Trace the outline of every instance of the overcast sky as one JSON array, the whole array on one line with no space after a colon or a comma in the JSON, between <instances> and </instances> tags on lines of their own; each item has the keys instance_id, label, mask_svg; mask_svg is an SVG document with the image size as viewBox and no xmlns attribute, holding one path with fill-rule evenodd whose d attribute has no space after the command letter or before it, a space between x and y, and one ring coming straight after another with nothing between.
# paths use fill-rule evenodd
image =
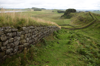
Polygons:
<instances>
[{"instance_id":1,"label":"overcast sky","mask_svg":"<svg viewBox=\"0 0 100 66\"><path fill-rule=\"evenodd\" d=\"M7 8L26 8L37 7L41 8L54 9L65 9L69 8L82 9L89 9L87 10L92 9L99 9L100 11L100 0L0 0L0 7Z\"/></svg>"}]
</instances>

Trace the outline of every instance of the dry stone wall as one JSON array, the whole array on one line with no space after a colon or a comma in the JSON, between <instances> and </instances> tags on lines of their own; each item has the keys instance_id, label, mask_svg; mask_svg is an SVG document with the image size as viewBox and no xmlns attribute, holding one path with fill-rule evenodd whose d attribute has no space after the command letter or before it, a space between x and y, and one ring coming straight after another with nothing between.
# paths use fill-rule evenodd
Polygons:
<instances>
[{"instance_id":1,"label":"dry stone wall","mask_svg":"<svg viewBox=\"0 0 100 66\"><path fill-rule=\"evenodd\" d=\"M15 28L7 27L1 27L0 30L0 60L2 60L6 58L8 56L10 56L22 51L23 51L24 47L27 47L31 45L32 43L32 45L36 44L39 40L48 35L52 33L57 30L59 30L59 28L55 26L43 27L38 27L30 26L28 27L22 27L21 30Z\"/></svg>"}]
</instances>

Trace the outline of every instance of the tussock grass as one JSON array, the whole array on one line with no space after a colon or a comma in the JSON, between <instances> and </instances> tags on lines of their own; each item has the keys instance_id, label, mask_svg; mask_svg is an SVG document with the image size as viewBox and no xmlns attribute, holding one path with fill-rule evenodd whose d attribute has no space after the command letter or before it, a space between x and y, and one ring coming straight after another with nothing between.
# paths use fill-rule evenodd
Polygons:
<instances>
[{"instance_id":1,"label":"tussock grass","mask_svg":"<svg viewBox=\"0 0 100 66\"><path fill-rule=\"evenodd\" d=\"M81 25L82 26L88 24L93 21L93 18L88 14L90 13L81 12L83 13L78 13L74 15L71 19L71 24L77 25Z\"/></svg>"},{"instance_id":2,"label":"tussock grass","mask_svg":"<svg viewBox=\"0 0 100 66\"><path fill-rule=\"evenodd\" d=\"M4 13L6 11L4 9L0 11L3 13L1 13L0 14L0 27L6 27L7 26L16 27L29 26L33 26L31 25L36 26L54 26L54 25L59 27L60 28L60 26L59 26L55 23L54 22L46 21L38 18L27 16L29 15L25 15L21 13L11 12L13 13L8 12L10 13Z\"/></svg>"}]
</instances>

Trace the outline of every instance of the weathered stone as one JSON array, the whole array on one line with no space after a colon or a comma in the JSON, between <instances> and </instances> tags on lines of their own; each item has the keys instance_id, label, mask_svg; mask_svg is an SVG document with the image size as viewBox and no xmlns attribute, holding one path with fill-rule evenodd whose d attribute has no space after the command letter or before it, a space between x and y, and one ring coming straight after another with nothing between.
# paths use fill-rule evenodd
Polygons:
<instances>
[{"instance_id":1,"label":"weathered stone","mask_svg":"<svg viewBox=\"0 0 100 66\"><path fill-rule=\"evenodd\" d=\"M29 40L29 43L32 43L33 41L34 40Z\"/></svg>"},{"instance_id":2,"label":"weathered stone","mask_svg":"<svg viewBox=\"0 0 100 66\"><path fill-rule=\"evenodd\" d=\"M21 35L21 39L24 39L24 35Z\"/></svg>"},{"instance_id":3,"label":"weathered stone","mask_svg":"<svg viewBox=\"0 0 100 66\"><path fill-rule=\"evenodd\" d=\"M31 26L29 27L32 29L35 27Z\"/></svg>"},{"instance_id":4,"label":"weathered stone","mask_svg":"<svg viewBox=\"0 0 100 66\"><path fill-rule=\"evenodd\" d=\"M27 35L28 31L29 30L27 30L23 32L25 32Z\"/></svg>"},{"instance_id":5,"label":"weathered stone","mask_svg":"<svg viewBox=\"0 0 100 66\"><path fill-rule=\"evenodd\" d=\"M3 33L2 28L0 28L0 35L4 34Z\"/></svg>"},{"instance_id":6,"label":"weathered stone","mask_svg":"<svg viewBox=\"0 0 100 66\"><path fill-rule=\"evenodd\" d=\"M28 37L32 36L31 35L31 33L28 33Z\"/></svg>"},{"instance_id":7,"label":"weathered stone","mask_svg":"<svg viewBox=\"0 0 100 66\"><path fill-rule=\"evenodd\" d=\"M32 37L33 38L35 38L34 34Z\"/></svg>"},{"instance_id":8,"label":"weathered stone","mask_svg":"<svg viewBox=\"0 0 100 66\"><path fill-rule=\"evenodd\" d=\"M8 26L6 27L4 28L6 29L10 29L12 28Z\"/></svg>"},{"instance_id":9,"label":"weathered stone","mask_svg":"<svg viewBox=\"0 0 100 66\"><path fill-rule=\"evenodd\" d=\"M10 38L9 41L9 43L12 43L14 40L14 38Z\"/></svg>"},{"instance_id":10,"label":"weathered stone","mask_svg":"<svg viewBox=\"0 0 100 66\"><path fill-rule=\"evenodd\" d=\"M14 32L19 30L17 29L13 29L15 28L11 29L11 31L15 31Z\"/></svg>"},{"instance_id":11,"label":"weathered stone","mask_svg":"<svg viewBox=\"0 0 100 66\"><path fill-rule=\"evenodd\" d=\"M7 44L7 49L10 49L11 48L10 44Z\"/></svg>"},{"instance_id":12,"label":"weathered stone","mask_svg":"<svg viewBox=\"0 0 100 66\"><path fill-rule=\"evenodd\" d=\"M28 29L26 27L22 27L22 28L24 31Z\"/></svg>"},{"instance_id":13,"label":"weathered stone","mask_svg":"<svg viewBox=\"0 0 100 66\"><path fill-rule=\"evenodd\" d=\"M15 41L14 44L16 46L20 45L19 44L19 41Z\"/></svg>"},{"instance_id":14,"label":"weathered stone","mask_svg":"<svg viewBox=\"0 0 100 66\"><path fill-rule=\"evenodd\" d=\"M6 35L1 35L0 39L1 37L1 41L5 41L7 39Z\"/></svg>"},{"instance_id":15,"label":"weathered stone","mask_svg":"<svg viewBox=\"0 0 100 66\"><path fill-rule=\"evenodd\" d=\"M12 36L16 36L16 32L14 32L13 31Z\"/></svg>"},{"instance_id":16,"label":"weathered stone","mask_svg":"<svg viewBox=\"0 0 100 66\"><path fill-rule=\"evenodd\" d=\"M26 40L22 40L21 39L20 44L23 44L27 42Z\"/></svg>"},{"instance_id":17,"label":"weathered stone","mask_svg":"<svg viewBox=\"0 0 100 66\"><path fill-rule=\"evenodd\" d=\"M30 34L32 31L30 28L29 30Z\"/></svg>"},{"instance_id":18,"label":"weathered stone","mask_svg":"<svg viewBox=\"0 0 100 66\"><path fill-rule=\"evenodd\" d=\"M28 43L30 39L28 38L26 38L26 40Z\"/></svg>"},{"instance_id":19,"label":"weathered stone","mask_svg":"<svg viewBox=\"0 0 100 66\"><path fill-rule=\"evenodd\" d=\"M13 34L11 33L7 33L7 36L12 37Z\"/></svg>"},{"instance_id":20,"label":"weathered stone","mask_svg":"<svg viewBox=\"0 0 100 66\"><path fill-rule=\"evenodd\" d=\"M22 32L17 32L17 36L21 36Z\"/></svg>"},{"instance_id":21,"label":"weathered stone","mask_svg":"<svg viewBox=\"0 0 100 66\"><path fill-rule=\"evenodd\" d=\"M14 41L20 41L21 38L19 37L14 37Z\"/></svg>"},{"instance_id":22,"label":"weathered stone","mask_svg":"<svg viewBox=\"0 0 100 66\"><path fill-rule=\"evenodd\" d=\"M5 50L4 52L0 52L0 58L4 58L2 57L5 56Z\"/></svg>"},{"instance_id":23,"label":"weathered stone","mask_svg":"<svg viewBox=\"0 0 100 66\"><path fill-rule=\"evenodd\" d=\"M23 35L26 34L25 31L21 31L22 36Z\"/></svg>"},{"instance_id":24,"label":"weathered stone","mask_svg":"<svg viewBox=\"0 0 100 66\"><path fill-rule=\"evenodd\" d=\"M18 46L15 46L13 52L16 53L17 53L18 50Z\"/></svg>"},{"instance_id":25,"label":"weathered stone","mask_svg":"<svg viewBox=\"0 0 100 66\"><path fill-rule=\"evenodd\" d=\"M24 43L24 47L28 46L30 44L28 43Z\"/></svg>"},{"instance_id":26,"label":"weathered stone","mask_svg":"<svg viewBox=\"0 0 100 66\"><path fill-rule=\"evenodd\" d=\"M12 44L9 44L12 49L15 45L14 44L14 43L10 43Z\"/></svg>"},{"instance_id":27,"label":"weathered stone","mask_svg":"<svg viewBox=\"0 0 100 66\"><path fill-rule=\"evenodd\" d=\"M11 32L11 28L7 28L6 30L5 28L5 32Z\"/></svg>"},{"instance_id":28,"label":"weathered stone","mask_svg":"<svg viewBox=\"0 0 100 66\"><path fill-rule=\"evenodd\" d=\"M6 54L10 54L13 50L12 47L11 49L7 49L6 52Z\"/></svg>"},{"instance_id":29,"label":"weathered stone","mask_svg":"<svg viewBox=\"0 0 100 66\"><path fill-rule=\"evenodd\" d=\"M7 40L4 42L3 43L4 46L8 44L8 40Z\"/></svg>"},{"instance_id":30,"label":"weathered stone","mask_svg":"<svg viewBox=\"0 0 100 66\"><path fill-rule=\"evenodd\" d=\"M25 38L28 38L28 34L25 34Z\"/></svg>"},{"instance_id":31,"label":"weathered stone","mask_svg":"<svg viewBox=\"0 0 100 66\"><path fill-rule=\"evenodd\" d=\"M5 51L7 49L6 46L2 46L1 49L1 51Z\"/></svg>"}]
</instances>

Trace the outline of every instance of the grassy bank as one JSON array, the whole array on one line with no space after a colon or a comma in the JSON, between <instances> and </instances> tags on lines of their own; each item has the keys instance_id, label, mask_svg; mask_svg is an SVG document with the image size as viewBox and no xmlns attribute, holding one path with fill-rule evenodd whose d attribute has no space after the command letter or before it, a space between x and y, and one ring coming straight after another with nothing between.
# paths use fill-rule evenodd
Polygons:
<instances>
[{"instance_id":1,"label":"grassy bank","mask_svg":"<svg viewBox=\"0 0 100 66\"><path fill-rule=\"evenodd\" d=\"M34 46L30 46L32 47L29 49L24 49L24 52L16 55L12 57L10 57L1 65L4 66L100 66L100 39L99 34L100 36L100 26L99 15L93 14L96 18L96 22L88 27L84 29L76 30L72 30L62 29L56 32L55 32L49 36L44 38ZM65 25L65 26L63 27L68 27L72 28L68 25L74 25L73 26L77 24L80 28L81 26L79 25L86 25L88 24L93 20L91 16L90 18L90 15L86 13L83 13L77 14L77 17L74 16L73 18L76 18L77 22L72 24L71 23L71 19L59 19L62 14L55 13L51 11L47 11L45 14L45 11L42 11L36 14L35 12L25 12L21 14L30 14L27 16L31 17L40 18L44 20L54 21L56 23L60 25ZM82 19L82 21L78 20L78 18ZM85 23L81 23L84 22L84 21L83 18L84 20L85 18ZM66 25L64 24L68 24ZM80 16L82 17L79 17Z\"/></svg>"},{"instance_id":2,"label":"grassy bank","mask_svg":"<svg viewBox=\"0 0 100 66\"><path fill-rule=\"evenodd\" d=\"M9 26L17 28L17 27L28 26L33 26L31 25L36 26L50 26L55 25L59 27L56 23L49 21L44 20L39 18L31 17L32 16L28 13L29 14L25 13L27 14L12 12L14 13L4 13L4 9L1 14L0 12L0 27L4 27ZM41 13L42 13L42 12L41 11ZM30 15L30 16L29 17L29 15Z\"/></svg>"}]
</instances>

